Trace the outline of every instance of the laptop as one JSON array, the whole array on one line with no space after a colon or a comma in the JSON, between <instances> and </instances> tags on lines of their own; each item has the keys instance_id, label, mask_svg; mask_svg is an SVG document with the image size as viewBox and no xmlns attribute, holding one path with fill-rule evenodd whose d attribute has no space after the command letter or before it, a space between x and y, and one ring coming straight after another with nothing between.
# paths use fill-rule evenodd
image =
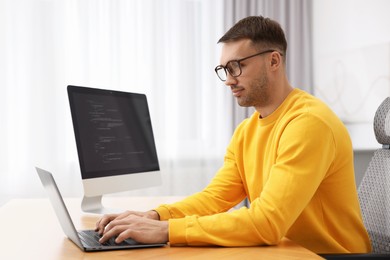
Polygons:
<instances>
[{"instance_id":1,"label":"laptop","mask_svg":"<svg viewBox=\"0 0 390 260\"><path fill-rule=\"evenodd\" d=\"M45 170L35 167L41 181L48 194L50 201L57 216L61 226L64 232L70 240L78 246L82 250L87 252L108 250L129 249L139 248L158 247L166 246L166 243L146 244L139 243L131 239L128 239L119 244L115 243L115 238L112 238L102 245L99 241L100 235L95 230L76 230L72 220L59 190L52 174Z\"/></svg>"}]
</instances>

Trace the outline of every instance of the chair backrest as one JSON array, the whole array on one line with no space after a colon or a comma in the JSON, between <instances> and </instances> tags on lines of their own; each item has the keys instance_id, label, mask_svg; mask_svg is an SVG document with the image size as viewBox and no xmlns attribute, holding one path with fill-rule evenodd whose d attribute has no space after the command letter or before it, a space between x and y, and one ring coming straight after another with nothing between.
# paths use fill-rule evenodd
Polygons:
<instances>
[{"instance_id":1,"label":"chair backrest","mask_svg":"<svg viewBox=\"0 0 390 260\"><path fill-rule=\"evenodd\" d=\"M390 253L390 96L381 103L376 112L374 120L374 130L377 141L382 144L382 148L377 150L374 154L358 189L359 198L364 222L370 237L373 250L373 253Z\"/></svg>"}]
</instances>

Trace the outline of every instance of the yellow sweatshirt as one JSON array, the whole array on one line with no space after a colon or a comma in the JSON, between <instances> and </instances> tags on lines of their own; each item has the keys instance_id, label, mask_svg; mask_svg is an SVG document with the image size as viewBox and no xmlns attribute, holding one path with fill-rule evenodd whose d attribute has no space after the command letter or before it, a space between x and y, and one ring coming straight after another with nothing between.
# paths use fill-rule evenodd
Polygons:
<instances>
[{"instance_id":1,"label":"yellow sweatshirt","mask_svg":"<svg viewBox=\"0 0 390 260\"><path fill-rule=\"evenodd\" d=\"M353 164L353 153L350 137L344 125L334 113L323 103L316 98L299 89L294 89L276 111L262 120L257 111L238 126L227 149L223 166L204 190L174 204L160 206L155 210L159 213L161 221L169 219L169 244L239 246L272 245L278 243L284 236L317 253L362 252L369 252L371 248L368 235L362 221L355 183ZM227 212L230 208L242 201L247 196L251 206Z\"/></svg>"}]
</instances>

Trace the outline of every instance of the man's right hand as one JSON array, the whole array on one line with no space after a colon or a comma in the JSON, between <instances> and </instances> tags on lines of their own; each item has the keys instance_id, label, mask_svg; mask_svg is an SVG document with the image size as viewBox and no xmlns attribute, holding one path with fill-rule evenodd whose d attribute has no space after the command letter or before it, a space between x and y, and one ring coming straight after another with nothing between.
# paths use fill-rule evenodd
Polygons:
<instances>
[{"instance_id":1,"label":"man's right hand","mask_svg":"<svg viewBox=\"0 0 390 260\"><path fill-rule=\"evenodd\" d=\"M103 233L105 228L111 221L116 220L120 220L125 218L131 215L135 215L141 217L143 217L155 220L160 220L159 214L155 211L154 210L150 210L150 211L143 212L135 211L126 211L120 214L107 214L102 217L96 224L95 232L96 230L101 236Z\"/></svg>"}]
</instances>

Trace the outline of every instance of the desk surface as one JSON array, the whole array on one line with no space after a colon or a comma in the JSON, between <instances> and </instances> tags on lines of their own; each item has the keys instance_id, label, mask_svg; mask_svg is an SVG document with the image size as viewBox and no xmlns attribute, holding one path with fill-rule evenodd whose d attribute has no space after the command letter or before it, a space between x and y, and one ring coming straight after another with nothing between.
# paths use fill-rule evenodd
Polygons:
<instances>
[{"instance_id":1,"label":"desk surface","mask_svg":"<svg viewBox=\"0 0 390 260\"><path fill-rule=\"evenodd\" d=\"M0 215L1 231L0 242L1 246L0 259L127 259L151 259L155 258L162 259L217 259L221 258L228 259L253 259L261 257L263 259L322 259L317 255L285 238L278 246L248 247L229 248L219 247L171 247L125 250L87 253L82 251L65 236L52 209L48 199L16 199L9 202L0 208ZM150 197L128 198L117 198L111 197L105 199L104 203L108 206L136 210L147 210L161 203L170 203L178 199L173 197L154 198ZM65 199L66 204L77 229L93 229L99 217L98 215L83 213L80 208L80 199Z\"/></svg>"}]
</instances>

